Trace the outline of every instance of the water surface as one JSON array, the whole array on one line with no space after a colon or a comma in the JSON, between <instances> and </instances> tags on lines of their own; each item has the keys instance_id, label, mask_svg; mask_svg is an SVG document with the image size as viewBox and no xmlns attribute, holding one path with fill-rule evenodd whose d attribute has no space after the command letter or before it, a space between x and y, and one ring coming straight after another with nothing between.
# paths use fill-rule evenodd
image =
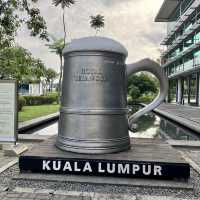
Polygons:
<instances>
[{"instance_id":1,"label":"water surface","mask_svg":"<svg viewBox=\"0 0 200 200\"><path fill-rule=\"evenodd\" d=\"M162 138L166 139L185 140L200 140L200 134L194 132L186 128L185 128L178 124L174 122L170 121L151 112L143 116L137 121L136 126L137 127L135 132L131 132L129 131L130 136L136 138ZM41 135L56 135L58 131L58 123L56 122L49 125L40 129L36 130L33 131L32 134ZM130 114L131 114L135 112L140 108L137 106L134 106L130 107Z\"/></svg>"}]
</instances>

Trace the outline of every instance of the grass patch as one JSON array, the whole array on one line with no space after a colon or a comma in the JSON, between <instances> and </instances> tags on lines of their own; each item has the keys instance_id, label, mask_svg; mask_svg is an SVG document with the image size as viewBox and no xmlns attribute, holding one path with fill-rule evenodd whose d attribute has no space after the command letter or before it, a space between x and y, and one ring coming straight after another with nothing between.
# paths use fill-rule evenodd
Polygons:
<instances>
[{"instance_id":1,"label":"grass patch","mask_svg":"<svg viewBox=\"0 0 200 200\"><path fill-rule=\"evenodd\" d=\"M57 112L58 112L59 108L59 105L53 104L49 105L45 105L33 106L24 106L22 110L22 111L19 112L18 119L19 122L23 122L29 120L43 116Z\"/></svg>"}]
</instances>

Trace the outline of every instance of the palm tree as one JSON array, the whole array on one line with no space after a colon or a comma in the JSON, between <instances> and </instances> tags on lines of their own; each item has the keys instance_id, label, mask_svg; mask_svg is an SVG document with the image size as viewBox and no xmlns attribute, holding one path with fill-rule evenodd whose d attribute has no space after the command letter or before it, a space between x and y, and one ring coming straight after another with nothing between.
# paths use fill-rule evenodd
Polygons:
<instances>
[{"instance_id":1,"label":"palm tree","mask_svg":"<svg viewBox=\"0 0 200 200\"><path fill-rule=\"evenodd\" d=\"M63 59L62 52L65 45L64 40L63 38L59 39L55 38L54 36L50 36L52 40L52 43L50 44L46 44L46 46L48 46L51 52L52 52L59 56L60 62L60 68L59 81L58 94L60 100L61 90L62 81L63 73Z\"/></svg>"},{"instance_id":2,"label":"palm tree","mask_svg":"<svg viewBox=\"0 0 200 200\"><path fill-rule=\"evenodd\" d=\"M64 36L64 47L66 43L66 37L67 35L66 30L65 15L65 10L66 6L68 9L71 5L75 4L75 0L53 0L53 4L56 6L62 5L61 6L61 7L63 10L63 22Z\"/></svg>"},{"instance_id":3,"label":"palm tree","mask_svg":"<svg viewBox=\"0 0 200 200\"><path fill-rule=\"evenodd\" d=\"M99 14L95 16L90 16L90 23L91 27L95 29L96 31L96 35L100 30L100 29L104 27L105 25L105 21L104 16L103 16Z\"/></svg>"},{"instance_id":4,"label":"palm tree","mask_svg":"<svg viewBox=\"0 0 200 200\"><path fill-rule=\"evenodd\" d=\"M57 73L54 69L50 68L49 68L45 70L45 75L46 83L47 81L49 88L48 86L49 91L53 92L52 91L52 88L54 79L56 78L58 74Z\"/></svg>"}]
</instances>

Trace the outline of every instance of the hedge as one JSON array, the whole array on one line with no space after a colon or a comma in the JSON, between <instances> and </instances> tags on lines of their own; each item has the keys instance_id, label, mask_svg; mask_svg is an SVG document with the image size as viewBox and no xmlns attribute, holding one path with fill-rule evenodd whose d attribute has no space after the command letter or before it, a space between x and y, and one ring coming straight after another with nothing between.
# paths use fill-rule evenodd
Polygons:
<instances>
[{"instance_id":1,"label":"hedge","mask_svg":"<svg viewBox=\"0 0 200 200\"><path fill-rule=\"evenodd\" d=\"M57 96L55 95L47 95L43 96L24 96L24 97L26 101L26 106L42 105L47 104L51 104L55 102L57 102Z\"/></svg>"},{"instance_id":2,"label":"hedge","mask_svg":"<svg viewBox=\"0 0 200 200\"><path fill-rule=\"evenodd\" d=\"M26 105L26 101L24 97L20 96L18 99L18 111L21 111L24 105L25 106Z\"/></svg>"}]
</instances>

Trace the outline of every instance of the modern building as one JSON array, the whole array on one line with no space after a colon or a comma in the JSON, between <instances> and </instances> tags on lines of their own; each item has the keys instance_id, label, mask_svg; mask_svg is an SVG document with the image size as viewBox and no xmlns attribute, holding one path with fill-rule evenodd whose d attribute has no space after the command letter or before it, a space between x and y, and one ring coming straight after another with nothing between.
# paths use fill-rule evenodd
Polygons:
<instances>
[{"instance_id":1,"label":"modern building","mask_svg":"<svg viewBox=\"0 0 200 200\"><path fill-rule=\"evenodd\" d=\"M161 56L161 63L164 68L167 75L169 79L169 90L168 101L173 102L195 106L200 106L200 0L164 0L164 1L155 19L156 22L163 22L167 23L167 33L161 44L166 47L164 51Z\"/></svg>"},{"instance_id":2,"label":"modern building","mask_svg":"<svg viewBox=\"0 0 200 200\"><path fill-rule=\"evenodd\" d=\"M29 83L19 84L18 89L19 94L22 95L27 96L25 95L39 96L44 94L43 87L42 83L41 82L39 83Z\"/></svg>"}]
</instances>

